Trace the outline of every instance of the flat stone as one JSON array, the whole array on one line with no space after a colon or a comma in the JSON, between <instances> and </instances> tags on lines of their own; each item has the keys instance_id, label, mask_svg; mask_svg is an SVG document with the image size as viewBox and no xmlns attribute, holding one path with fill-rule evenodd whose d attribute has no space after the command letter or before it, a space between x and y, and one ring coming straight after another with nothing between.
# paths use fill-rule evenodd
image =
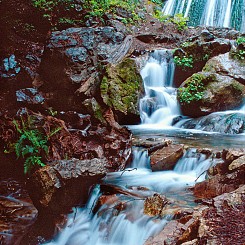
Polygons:
<instances>
[{"instance_id":1,"label":"flat stone","mask_svg":"<svg viewBox=\"0 0 245 245\"><path fill-rule=\"evenodd\" d=\"M150 155L151 161L151 165L152 171L158 171L169 170L173 169L179 159L183 156L184 150L184 146L182 145L170 145L166 147L165 147L154 152Z\"/></svg>"}]
</instances>

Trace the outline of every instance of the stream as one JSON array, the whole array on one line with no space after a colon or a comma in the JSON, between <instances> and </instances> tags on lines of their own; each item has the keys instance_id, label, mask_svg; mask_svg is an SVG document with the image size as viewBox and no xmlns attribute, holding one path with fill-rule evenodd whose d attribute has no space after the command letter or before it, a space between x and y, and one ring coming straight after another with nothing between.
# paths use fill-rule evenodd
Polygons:
<instances>
[{"instance_id":1,"label":"stream","mask_svg":"<svg viewBox=\"0 0 245 245\"><path fill-rule=\"evenodd\" d=\"M196 146L221 148L242 147L245 137L244 133L237 135L225 135L218 132L207 132L200 127L193 129L186 129L181 126L188 118L181 119L177 124L173 125L173 119L181 115L176 98L176 89L173 82L174 72L174 64L171 50L157 50L150 54L149 58L141 72L142 77L144 81L145 95L140 102L141 125L128 126L135 137L155 140L169 138L175 143L183 143L191 146L177 163L174 170L153 172L150 167L150 160L145 149L138 147L133 147L133 161L124 171L108 173L101 185L95 185L85 208L74 208L64 229L51 241L44 244L55 245L101 245L105 244L116 245L143 245L149 237L158 234L173 217L173 212L167 212L161 217L150 217L144 213L144 200L156 193L166 196L173 204L172 208L186 208L195 206L194 197L189 189L196 183L205 179L207 169L216 164L215 159L209 158L205 155L197 152ZM168 0L163 11L171 14L178 10L188 17L193 6L198 1L174 1ZM205 24L229 26L233 4L227 0L221 12L225 16L222 24L210 23ZM117 188L128 194L112 194L106 197L106 201L99 206L96 206L97 200L103 195L105 186ZM215 7L219 6L220 1L205 1L211 8L202 12L206 15L214 16ZM244 107L237 110L238 113L244 114ZM235 113L231 111L221 113Z\"/></svg>"}]
</instances>

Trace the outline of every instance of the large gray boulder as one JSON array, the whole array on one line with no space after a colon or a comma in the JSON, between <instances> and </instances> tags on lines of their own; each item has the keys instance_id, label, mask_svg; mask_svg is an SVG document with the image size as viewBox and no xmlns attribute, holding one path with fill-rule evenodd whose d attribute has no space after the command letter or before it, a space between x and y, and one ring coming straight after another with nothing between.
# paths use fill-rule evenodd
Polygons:
<instances>
[{"instance_id":1,"label":"large gray boulder","mask_svg":"<svg viewBox=\"0 0 245 245\"><path fill-rule=\"evenodd\" d=\"M193 129L201 130L211 132L216 132L230 134L239 134L244 132L245 130L245 117L244 113L212 113L212 114L198 118L190 119L181 123L177 125L182 128Z\"/></svg>"}]
</instances>

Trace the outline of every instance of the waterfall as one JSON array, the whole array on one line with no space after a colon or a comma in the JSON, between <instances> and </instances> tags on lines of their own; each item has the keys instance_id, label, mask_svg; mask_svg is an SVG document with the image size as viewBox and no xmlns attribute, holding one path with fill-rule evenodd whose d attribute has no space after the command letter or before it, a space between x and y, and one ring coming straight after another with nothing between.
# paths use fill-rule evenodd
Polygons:
<instances>
[{"instance_id":1,"label":"waterfall","mask_svg":"<svg viewBox=\"0 0 245 245\"><path fill-rule=\"evenodd\" d=\"M190 8L193 0L170 0L169 2L168 0L163 9L163 12L167 15L175 15L177 13L183 13L184 16L187 17L189 13Z\"/></svg>"},{"instance_id":2,"label":"waterfall","mask_svg":"<svg viewBox=\"0 0 245 245\"><path fill-rule=\"evenodd\" d=\"M123 245L143 245L148 238L160 232L168 221L172 219L172 215L170 214L160 217L151 217L143 213L144 200L147 196L151 196L155 191L168 197L176 199L176 203L185 203L183 207L187 207L194 206L194 199L186 188L194 185L197 180L202 181L205 176L204 172L216 162L193 149L187 150L185 154L178 162L174 170L168 171L152 172L148 163L150 160L145 151L139 148L134 148L134 154L133 169L127 169L123 172L108 173L104 180L104 184L114 185L135 194L133 196L120 194L111 196L112 200L108 197L108 202L102 205L94 215L92 210L101 194L99 184L95 187L86 208L77 208L73 213L69 215L67 224L60 234L52 241L44 244L49 245ZM117 209L117 204L124 203L123 208ZM139 187L145 187L140 189Z\"/></svg>"},{"instance_id":3,"label":"waterfall","mask_svg":"<svg viewBox=\"0 0 245 245\"><path fill-rule=\"evenodd\" d=\"M178 13L182 13L186 17L188 16L190 19L190 25L199 25L221 27L230 27L234 28L243 32L245 31L245 26L244 22L245 16L245 0L168 0L165 5L163 9L163 13L167 15L174 15Z\"/></svg>"},{"instance_id":4,"label":"waterfall","mask_svg":"<svg viewBox=\"0 0 245 245\"><path fill-rule=\"evenodd\" d=\"M152 124L171 125L173 117L179 114L179 109L177 104L176 95L176 90L173 86L174 69L175 67L173 60L172 54L171 50L156 50L151 54L149 59L144 68L142 69L141 74L144 82L145 96L140 102L140 110L141 120L143 124Z\"/></svg>"}]
</instances>

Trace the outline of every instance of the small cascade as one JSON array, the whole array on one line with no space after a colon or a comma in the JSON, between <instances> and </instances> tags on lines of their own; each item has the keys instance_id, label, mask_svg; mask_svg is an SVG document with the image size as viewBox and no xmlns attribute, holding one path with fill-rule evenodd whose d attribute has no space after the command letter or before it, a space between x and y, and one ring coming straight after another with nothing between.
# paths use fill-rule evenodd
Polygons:
<instances>
[{"instance_id":1,"label":"small cascade","mask_svg":"<svg viewBox=\"0 0 245 245\"><path fill-rule=\"evenodd\" d=\"M176 95L176 90L173 86L173 79L175 66L173 61L172 54L171 50L155 50L151 55L148 61L145 66L141 71L141 75L144 81L145 96L140 102L140 110L141 120L143 124L152 124L171 125L173 117L179 114L179 109L177 104Z\"/></svg>"},{"instance_id":2,"label":"small cascade","mask_svg":"<svg viewBox=\"0 0 245 245\"><path fill-rule=\"evenodd\" d=\"M174 15L178 13L182 13L186 17L188 16L190 19L190 25L194 26L199 25L219 27L232 27L243 32L245 31L245 26L243 22L245 15L245 0L168 0L165 5L163 9L163 13L167 15Z\"/></svg>"},{"instance_id":3,"label":"small cascade","mask_svg":"<svg viewBox=\"0 0 245 245\"><path fill-rule=\"evenodd\" d=\"M122 194L114 195L115 201L109 201L102 205L95 214L93 212L97 199L101 196L99 184L94 189L86 208L78 208L70 215L66 226L60 234L52 241L45 245L107 245L143 245L148 238L160 232L168 221L172 219L172 214L161 217L151 217L144 214L144 200L147 196L151 196L156 192L175 199L177 203L186 203L184 207L196 206L192 196L186 188L194 185L196 181L202 181L205 177L205 171L216 162L212 159L207 157L203 154L197 152L196 149L189 149L176 165L175 169L171 171L152 172L150 168L148 153L140 148L134 148L134 160L130 168L122 172L108 173L104 180L105 184L118 187L129 192L134 193L134 195L124 195ZM124 203L123 208L117 209L119 203Z\"/></svg>"}]
</instances>

